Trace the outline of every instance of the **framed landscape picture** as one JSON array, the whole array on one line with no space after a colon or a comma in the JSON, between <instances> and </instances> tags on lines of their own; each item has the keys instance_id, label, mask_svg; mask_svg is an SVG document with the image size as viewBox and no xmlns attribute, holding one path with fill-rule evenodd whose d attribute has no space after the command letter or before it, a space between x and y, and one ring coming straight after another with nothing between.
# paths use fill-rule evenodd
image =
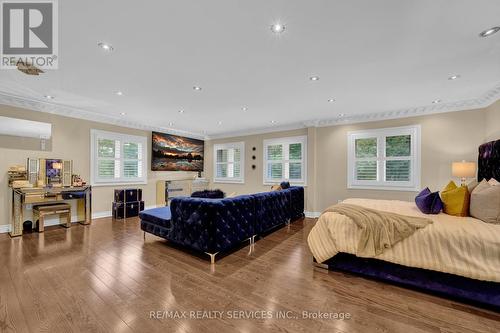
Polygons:
<instances>
[{"instance_id":1,"label":"framed landscape picture","mask_svg":"<svg viewBox=\"0 0 500 333\"><path fill-rule=\"evenodd\" d=\"M151 165L152 171L203 171L204 161L204 141L180 136L156 132L152 132L152 161Z\"/></svg>"}]
</instances>

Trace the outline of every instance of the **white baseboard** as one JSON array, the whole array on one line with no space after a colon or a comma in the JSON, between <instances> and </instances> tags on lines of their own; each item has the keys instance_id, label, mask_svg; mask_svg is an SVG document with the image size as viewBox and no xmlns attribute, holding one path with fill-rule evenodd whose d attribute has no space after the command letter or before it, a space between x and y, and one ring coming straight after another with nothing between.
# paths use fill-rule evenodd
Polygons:
<instances>
[{"instance_id":1,"label":"white baseboard","mask_svg":"<svg viewBox=\"0 0 500 333\"><path fill-rule=\"evenodd\" d=\"M97 219L101 218L110 217L112 216L112 212L111 210L109 211L105 211L92 213L92 219Z\"/></svg>"},{"instance_id":2,"label":"white baseboard","mask_svg":"<svg viewBox=\"0 0 500 333\"><path fill-rule=\"evenodd\" d=\"M110 209L109 211L105 211L92 213L92 219L97 219L101 218L110 217L112 216L112 212ZM145 210L150 209L157 208L156 204L151 206L147 206L146 205Z\"/></svg>"},{"instance_id":3,"label":"white baseboard","mask_svg":"<svg viewBox=\"0 0 500 333\"><path fill-rule=\"evenodd\" d=\"M97 219L101 218L110 217L112 216L112 211L110 210L111 211L107 211L97 212L92 214L92 219ZM6 225L0 225L0 234L2 233L6 233L10 232L11 228L11 227L10 223ZM45 227L56 225L60 223L57 219L55 220L47 220L45 223ZM149 206L145 207L145 209L149 209L156 208L158 207L155 205L153 206ZM76 219L74 216L72 219ZM77 222L71 222L74 223L79 223Z\"/></svg>"},{"instance_id":4,"label":"white baseboard","mask_svg":"<svg viewBox=\"0 0 500 333\"><path fill-rule=\"evenodd\" d=\"M322 214L319 212L315 212L305 211L305 216L309 218L317 218Z\"/></svg>"}]
</instances>

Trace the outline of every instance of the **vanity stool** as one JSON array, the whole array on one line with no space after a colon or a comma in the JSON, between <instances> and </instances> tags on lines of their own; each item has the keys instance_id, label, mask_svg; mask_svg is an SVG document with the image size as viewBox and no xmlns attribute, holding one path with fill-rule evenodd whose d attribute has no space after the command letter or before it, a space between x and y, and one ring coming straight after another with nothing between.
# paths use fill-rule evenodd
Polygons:
<instances>
[{"instance_id":1,"label":"vanity stool","mask_svg":"<svg viewBox=\"0 0 500 333\"><path fill-rule=\"evenodd\" d=\"M41 205L33 207L33 216L35 221L38 220L38 232L44 232L44 222L45 216L54 215L60 215L61 218L66 218L66 222L60 224L68 229L71 225L71 208L70 204L62 203L57 204L47 205Z\"/></svg>"}]
</instances>

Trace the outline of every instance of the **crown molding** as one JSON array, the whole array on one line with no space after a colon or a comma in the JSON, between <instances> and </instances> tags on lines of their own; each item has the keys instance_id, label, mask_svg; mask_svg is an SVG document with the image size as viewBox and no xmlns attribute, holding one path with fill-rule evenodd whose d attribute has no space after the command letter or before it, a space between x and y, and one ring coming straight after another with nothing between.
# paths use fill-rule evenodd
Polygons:
<instances>
[{"instance_id":1,"label":"crown molding","mask_svg":"<svg viewBox=\"0 0 500 333\"><path fill-rule=\"evenodd\" d=\"M153 124L127 121L125 119L72 107L9 94L0 92L0 104L69 117L114 125L124 127L150 131L155 131L201 139L210 140L254 135L301 129L311 127L318 127L337 126L349 124L404 118L434 114L467 110L485 108L500 99L500 82L499 84L479 97L474 99L428 105L424 106L373 113L358 114L350 116L349 115L339 118L312 119L307 121L284 125L237 131L224 132L210 135L203 135L196 133L157 126Z\"/></svg>"},{"instance_id":2,"label":"crown molding","mask_svg":"<svg viewBox=\"0 0 500 333\"><path fill-rule=\"evenodd\" d=\"M209 136L207 139L220 139L268 133L312 127L319 127L338 126L350 124L379 121L428 115L433 114L468 110L486 108L498 100L500 100L500 83L496 87L490 90L478 98L460 101L427 105L427 106L416 107L373 113L356 114L356 115L333 118L319 119L315 119L289 125L272 127L273 128L255 129L246 131L230 132L222 133Z\"/></svg>"},{"instance_id":3,"label":"crown molding","mask_svg":"<svg viewBox=\"0 0 500 333\"><path fill-rule=\"evenodd\" d=\"M64 105L47 102L9 94L0 91L0 104L27 109L30 110L53 114L61 116L79 119L108 124L124 127L148 131L153 131L191 137L198 139L205 139L205 136L197 133L156 126L152 124L129 121L122 118L117 117L95 112L72 107Z\"/></svg>"},{"instance_id":4,"label":"crown molding","mask_svg":"<svg viewBox=\"0 0 500 333\"><path fill-rule=\"evenodd\" d=\"M333 118L323 119L308 122L308 125L318 127L337 126L341 125L358 123L378 121L402 118L421 116L440 113L462 111L485 108L489 106L498 100L500 100L500 84L494 88L485 93L479 98L459 101L444 103L433 104L424 106L373 113L356 114L356 115Z\"/></svg>"},{"instance_id":5,"label":"crown molding","mask_svg":"<svg viewBox=\"0 0 500 333\"><path fill-rule=\"evenodd\" d=\"M303 129L312 126L308 126L304 121L300 123L296 123L285 125L276 126L261 128L257 128L246 130L235 131L229 132L225 132L223 133L210 135L206 137L207 140L211 140L229 138L234 138L246 136L256 135L270 133L280 132L294 130Z\"/></svg>"}]
</instances>

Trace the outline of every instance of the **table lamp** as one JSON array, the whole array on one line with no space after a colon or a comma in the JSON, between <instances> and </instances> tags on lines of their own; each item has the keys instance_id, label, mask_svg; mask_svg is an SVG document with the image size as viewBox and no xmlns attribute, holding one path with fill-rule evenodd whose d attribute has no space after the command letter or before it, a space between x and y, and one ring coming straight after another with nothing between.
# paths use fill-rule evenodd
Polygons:
<instances>
[{"instance_id":1,"label":"table lamp","mask_svg":"<svg viewBox=\"0 0 500 333\"><path fill-rule=\"evenodd\" d=\"M468 162L464 160L460 162L453 162L452 165L452 176L461 178L461 184L462 186L466 186L466 179L468 178L472 178L476 176L476 163L474 162Z\"/></svg>"}]
</instances>

